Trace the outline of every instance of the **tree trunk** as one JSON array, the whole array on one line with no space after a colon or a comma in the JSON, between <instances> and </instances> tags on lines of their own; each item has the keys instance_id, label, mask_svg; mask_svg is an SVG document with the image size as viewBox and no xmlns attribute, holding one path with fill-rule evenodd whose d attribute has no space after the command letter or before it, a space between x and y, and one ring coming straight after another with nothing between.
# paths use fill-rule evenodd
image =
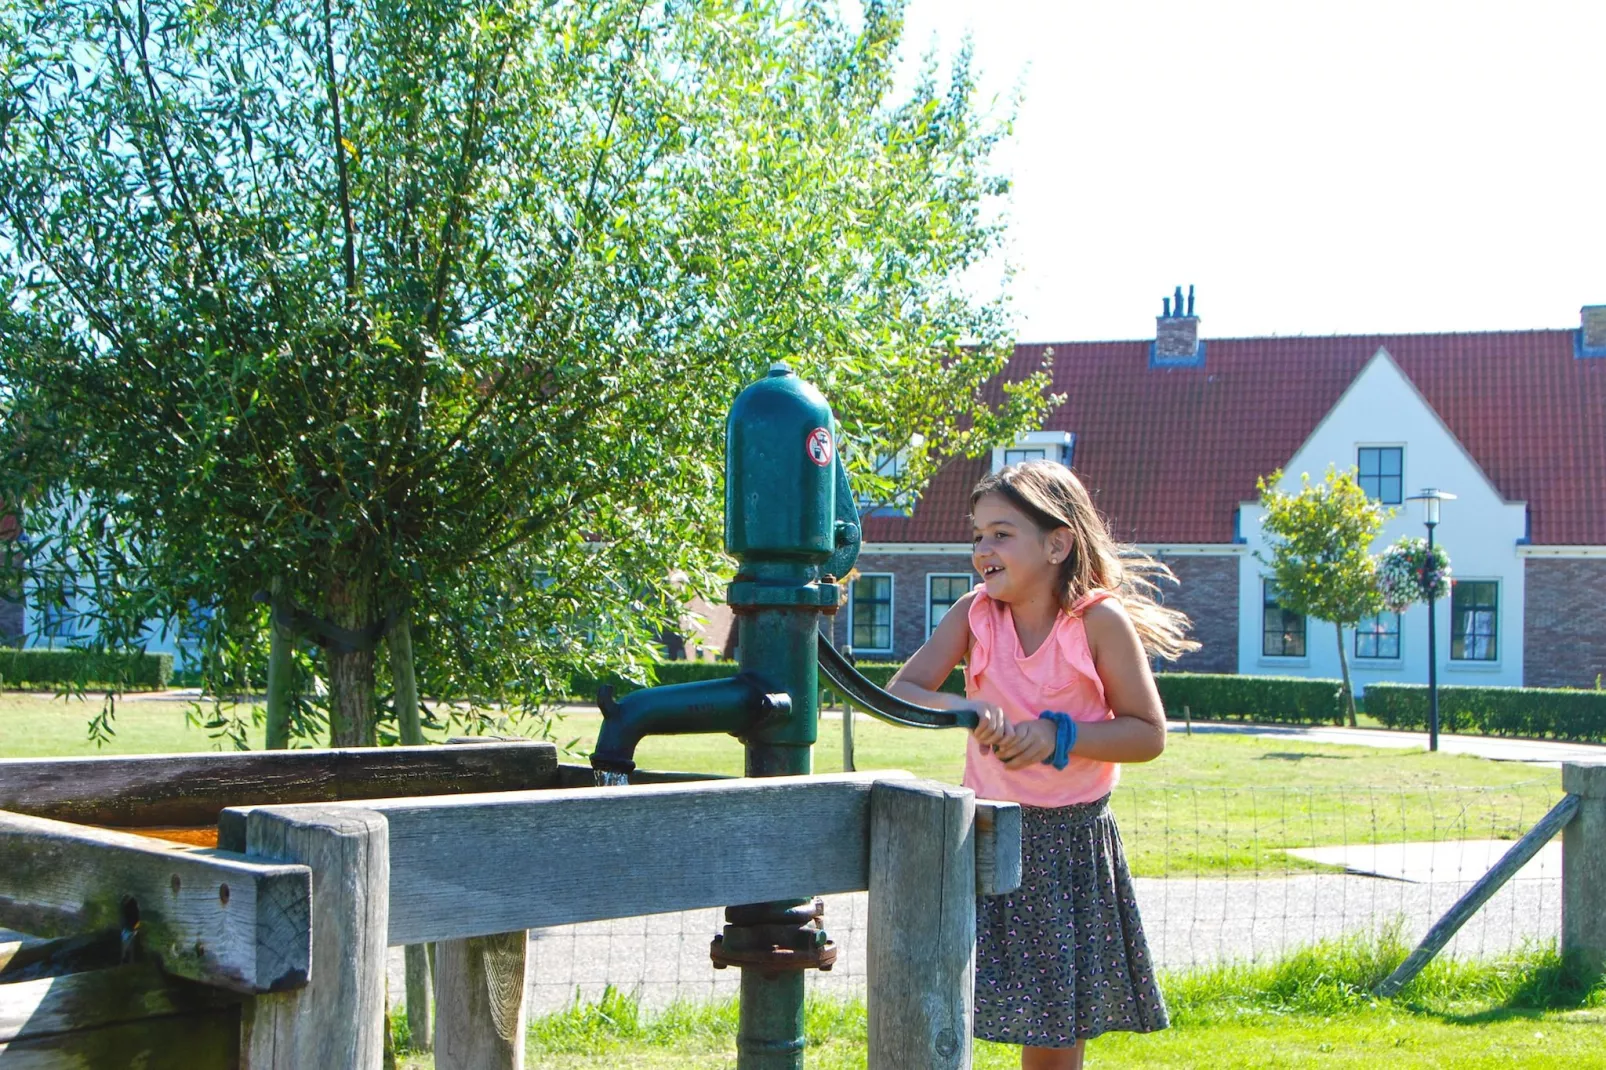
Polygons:
<instances>
[{"instance_id":1,"label":"tree trunk","mask_svg":"<svg viewBox=\"0 0 1606 1070\"><path fill-rule=\"evenodd\" d=\"M375 710L375 653L373 649L348 650L330 646L326 652L329 668L331 745L337 747L375 746L377 742ZM371 586L366 580L353 580L337 577L329 582L328 603L332 624L358 633L371 626L374 619Z\"/></svg>"},{"instance_id":2,"label":"tree trunk","mask_svg":"<svg viewBox=\"0 0 1606 1070\"><path fill-rule=\"evenodd\" d=\"M1335 628L1337 633L1338 651L1348 716L1349 727L1358 727L1356 708L1353 689L1346 654L1343 632L1343 624L1335 621Z\"/></svg>"},{"instance_id":3,"label":"tree trunk","mask_svg":"<svg viewBox=\"0 0 1606 1070\"><path fill-rule=\"evenodd\" d=\"M269 628L270 648L267 675L266 719L266 749L276 750L289 748L291 712L294 697L292 685L293 663L293 639L274 620L270 610ZM276 579L273 583L273 592L277 596L281 586Z\"/></svg>"}]
</instances>

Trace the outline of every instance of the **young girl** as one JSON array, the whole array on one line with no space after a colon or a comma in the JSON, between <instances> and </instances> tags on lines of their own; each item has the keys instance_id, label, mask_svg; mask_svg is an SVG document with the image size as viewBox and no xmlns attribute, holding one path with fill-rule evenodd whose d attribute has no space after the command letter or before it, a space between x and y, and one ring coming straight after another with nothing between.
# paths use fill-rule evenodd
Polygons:
<instances>
[{"instance_id":1,"label":"young girl","mask_svg":"<svg viewBox=\"0 0 1606 1070\"><path fill-rule=\"evenodd\" d=\"M1122 763L1152 761L1165 749L1165 717L1145 653L1173 658L1199 645L1185 638L1187 618L1154 602L1152 577L1169 571L1145 557L1122 556L1084 487L1066 466L1033 460L984 478L972 492L973 564L983 583L955 603L926 643L896 674L889 690L924 705L976 709L981 719L967 745L964 784L981 797L1022 803L1022 883L1017 892L978 900L975 1036L1022 1046L1022 1070L1080 1070L1086 1040L1111 1030L1149 1032L1167 1027L1167 1012L1156 983L1119 835L1107 802ZM965 699L934 690L962 659L966 664Z\"/></svg>"}]
</instances>

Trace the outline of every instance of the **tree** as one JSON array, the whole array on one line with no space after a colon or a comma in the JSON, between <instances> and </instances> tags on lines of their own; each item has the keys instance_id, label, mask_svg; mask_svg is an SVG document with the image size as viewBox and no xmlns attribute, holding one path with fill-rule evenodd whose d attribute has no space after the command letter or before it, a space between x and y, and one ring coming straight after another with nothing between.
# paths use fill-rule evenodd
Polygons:
<instances>
[{"instance_id":1,"label":"tree","mask_svg":"<svg viewBox=\"0 0 1606 1070\"><path fill-rule=\"evenodd\" d=\"M1283 476L1280 470L1256 483L1265 513L1261 524L1269 537L1270 560L1257 553L1255 557L1271 567L1279 604L1292 611L1334 624L1350 726L1358 724L1344 640L1344 628L1385 607L1377 584L1377 566L1369 548L1389 515L1360 488L1353 471L1341 472L1330 466L1322 483L1312 484L1308 473L1302 475L1302 487L1298 494L1282 494L1275 489Z\"/></svg>"},{"instance_id":2,"label":"tree","mask_svg":"<svg viewBox=\"0 0 1606 1070\"><path fill-rule=\"evenodd\" d=\"M855 32L824 6L610 0L583 6L509 0L0 0L0 281L18 329L0 338L0 379L7 391L0 496L28 507L34 577L73 590L109 645L132 642L152 619L197 629L213 687L261 670L269 610L253 596L273 590L277 617L320 645L334 744L373 743L386 687L526 710L562 691L573 669L641 668L654 631L729 569L719 547L723 415L733 395L781 358L827 392L864 469L879 452L902 451L913 486L951 455L980 452L1041 419L1045 376L1011 386L996 410L979 393L1010 351L1002 302L971 299L957 280L998 246L996 199L1007 187L987 161L1006 124L979 114L966 55L941 83L930 60L910 92L892 94L902 4L870 2Z\"/></svg>"}]
</instances>

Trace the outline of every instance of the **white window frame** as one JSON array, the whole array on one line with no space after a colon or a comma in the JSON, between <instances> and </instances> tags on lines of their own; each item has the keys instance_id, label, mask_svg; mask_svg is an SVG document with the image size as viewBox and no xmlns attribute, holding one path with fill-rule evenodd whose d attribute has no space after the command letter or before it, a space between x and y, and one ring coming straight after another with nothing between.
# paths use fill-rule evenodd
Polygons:
<instances>
[{"instance_id":1,"label":"white window frame","mask_svg":"<svg viewBox=\"0 0 1606 1070\"><path fill-rule=\"evenodd\" d=\"M1401 502L1386 502L1381 498L1368 500L1386 506L1403 505L1405 497L1404 492L1409 486L1406 476L1407 454L1406 442L1359 442L1355 444L1354 459L1356 482L1360 484L1360 451L1364 449L1400 449L1400 484Z\"/></svg>"},{"instance_id":2,"label":"white window frame","mask_svg":"<svg viewBox=\"0 0 1606 1070\"><path fill-rule=\"evenodd\" d=\"M1265 625L1265 615L1269 607L1268 599L1269 587L1274 586L1276 582L1270 577L1261 575L1261 619L1259 652L1261 659L1274 663L1297 663L1307 661L1309 656L1310 632L1308 615L1301 616L1304 623L1304 642L1305 652L1301 654L1274 654L1266 652L1265 643L1266 630ZM1279 611L1285 613L1294 612L1279 607Z\"/></svg>"},{"instance_id":3,"label":"white window frame","mask_svg":"<svg viewBox=\"0 0 1606 1070\"><path fill-rule=\"evenodd\" d=\"M1073 432L1059 431L1030 431L1017 434L1014 442L994 447L992 451L991 472L996 473L1006 466L1005 461L1006 452L1010 450L1027 449L1044 449L1046 458L1067 465L1073 455L1075 436Z\"/></svg>"},{"instance_id":4,"label":"white window frame","mask_svg":"<svg viewBox=\"0 0 1606 1070\"><path fill-rule=\"evenodd\" d=\"M1510 638L1506 633L1504 620L1505 610L1504 582L1499 576L1453 576L1451 591L1442 599L1450 616L1444 635L1444 655L1449 666L1455 669L1488 669L1497 668L1502 664L1506 644ZM1454 658L1454 592L1453 587L1454 583L1491 583L1495 586L1496 598L1494 614L1495 626L1495 657L1491 659Z\"/></svg>"},{"instance_id":5,"label":"white window frame","mask_svg":"<svg viewBox=\"0 0 1606 1070\"><path fill-rule=\"evenodd\" d=\"M853 642L855 630L856 600L850 586L848 605L848 618L847 641L856 657L868 654L892 654L896 646L896 603L897 599L896 574L891 572L862 572L855 581L873 578L884 577L888 578L889 634L889 645L885 647L861 647Z\"/></svg>"},{"instance_id":6,"label":"white window frame","mask_svg":"<svg viewBox=\"0 0 1606 1070\"><path fill-rule=\"evenodd\" d=\"M1361 632L1358 621L1352 629L1353 647L1353 657L1357 662L1368 666L1397 665L1403 661L1405 644L1404 613L1396 613L1396 636L1399 653L1393 656L1375 655L1364 655L1360 653L1360 641ZM1394 612L1386 610L1382 612Z\"/></svg>"},{"instance_id":7,"label":"white window frame","mask_svg":"<svg viewBox=\"0 0 1606 1070\"><path fill-rule=\"evenodd\" d=\"M925 615L926 619L925 638L929 640L935 629L932 619L932 606L933 580L940 578L947 579L960 579L967 582L966 592L974 586L975 577L973 573L941 572L941 573L926 573ZM955 603L950 603L950 608Z\"/></svg>"}]
</instances>

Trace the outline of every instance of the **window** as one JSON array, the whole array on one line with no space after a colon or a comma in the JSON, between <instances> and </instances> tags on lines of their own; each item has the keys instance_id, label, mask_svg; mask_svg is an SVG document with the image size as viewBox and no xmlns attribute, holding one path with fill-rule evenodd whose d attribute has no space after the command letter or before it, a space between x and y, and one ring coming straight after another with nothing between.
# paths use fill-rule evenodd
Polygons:
<instances>
[{"instance_id":1,"label":"window","mask_svg":"<svg viewBox=\"0 0 1606 1070\"><path fill-rule=\"evenodd\" d=\"M1498 582L1492 581L1462 581L1452 581L1451 600L1451 660L1494 661L1497 657Z\"/></svg>"},{"instance_id":2,"label":"window","mask_svg":"<svg viewBox=\"0 0 1606 1070\"><path fill-rule=\"evenodd\" d=\"M1277 592L1274 581L1263 579L1263 655L1275 657L1306 657L1306 638L1305 617L1285 609L1277 603Z\"/></svg>"},{"instance_id":3,"label":"window","mask_svg":"<svg viewBox=\"0 0 1606 1070\"><path fill-rule=\"evenodd\" d=\"M1033 431L1018 434L1013 442L995 447L992 452L992 471L996 472L1009 465L1035 460L1048 460L1072 466L1076 436L1073 432L1057 431Z\"/></svg>"},{"instance_id":4,"label":"window","mask_svg":"<svg viewBox=\"0 0 1606 1070\"><path fill-rule=\"evenodd\" d=\"M926 633L928 639L951 606L970 590L973 578L968 574L931 574L927 576L928 584L928 619Z\"/></svg>"},{"instance_id":5,"label":"window","mask_svg":"<svg viewBox=\"0 0 1606 1070\"><path fill-rule=\"evenodd\" d=\"M1402 497L1403 447L1363 447L1358 449L1357 463L1359 484L1368 497L1384 504L1401 504Z\"/></svg>"},{"instance_id":6,"label":"window","mask_svg":"<svg viewBox=\"0 0 1606 1070\"><path fill-rule=\"evenodd\" d=\"M862 576L854 582L851 603L851 642L856 653L871 651L889 653L892 649L892 595L893 577L889 574L871 574Z\"/></svg>"},{"instance_id":7,"label":"window","mask_svg":"<svg viewBox=\"0 0 1606 1070\"><path fill-rule=\"evenodd\" d=\"M1004 464L1008 466L1034 460L1043 460L1047 458L1047 450L1040 448L1023 448L1015 449L1005 449L1004 456Z\"/></svg>"},{"instance_id":8,"label":"window","mask_svg":"<svg viewBox=\"0 0 1606 1070\"><path fill-rule=\"evenodd\" d=\"M1360 659L1398 659L1400 655L1400 614L1385 611L1364 617L1357 623L1355 631L1355 658Z\"/></svg>"}]
</instances>

